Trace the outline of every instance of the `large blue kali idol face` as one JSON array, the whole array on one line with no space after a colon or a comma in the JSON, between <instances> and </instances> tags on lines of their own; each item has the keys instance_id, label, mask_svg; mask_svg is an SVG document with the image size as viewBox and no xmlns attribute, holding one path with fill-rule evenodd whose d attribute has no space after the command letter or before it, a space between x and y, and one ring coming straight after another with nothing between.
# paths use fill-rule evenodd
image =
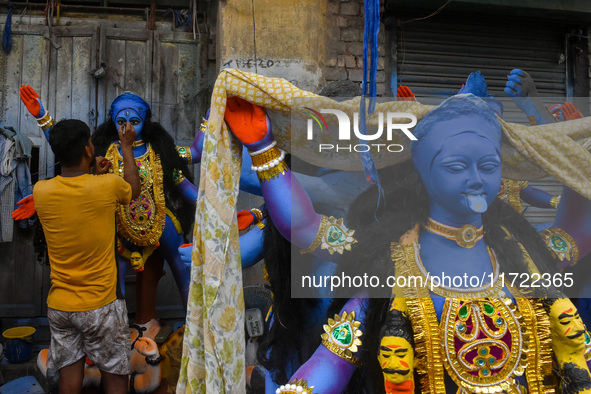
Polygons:
<instances>
[{"instance_id":1,"label":"large blue kali idol face","mask_svg":"<svg viewBox=\"0 0 591 394\"><path fill-rule=\"evenodd\" d=\"M140 96L127 92L115 98L111 106L111 114L113 122L118 126L128 122L132 124L136 132L136 140L141 140L142 138L141 132L145 122L147 112L150 108L148 103L144 101Z\"/></svg>"},{"instance_id":2,"label":"large blue kali idol face","mask_svg":"<svg viewBox=\"0 0 591 394\"><path fill-rule=\"evenodd\" d=\"M437 220L460 225L478 218L494 200L499 190L501 180L500 125L486 104L480 106L475 97L450 100L455 107L451 112L446 110L434 113L421 129L419 125L415 134L419 140L412 146L414 163L421 176L430 198L430 216Z\"/></svg>"},{"instance_id":3,"label":"large blue kali idol face","mask_svg":"<svg viewBox=\"0 0 591 394\"><path fill-rule=\"evenodd\" d=\"M138 112L131 108L122 108L115 116L115 122L118 126L130 122L134 128L136 132L136 140L141 140L141 132L143 128L144 122L138 113Z\"/></svg>"},{"instance_id":4,"label":"large blue kali idol face","mask_svg":"<svg viewBox=\"0 0 591 394\"><path fill-rule=\"evenodd\" d=\"M473 215L483 213L494 200L499 190L501 179L501 158L496 148L489 140L468 131L446 139L423 177L431 202L431 216L435 218L445 218L459 224L470 219ZM450 121L442 127L462 127L459 121ZM482 126L488 126L486 122Z\"/></svg>"}]
</instances>

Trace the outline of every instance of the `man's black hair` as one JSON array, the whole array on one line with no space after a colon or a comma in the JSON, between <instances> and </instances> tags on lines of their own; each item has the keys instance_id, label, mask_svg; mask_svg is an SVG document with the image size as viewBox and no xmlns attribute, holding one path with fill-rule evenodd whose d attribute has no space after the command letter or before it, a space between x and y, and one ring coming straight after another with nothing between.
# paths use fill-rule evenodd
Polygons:
<instances>
[{"instance_id":1,"label":"man's black hair","mask_svg":"<svg viewBox=\"0 0 591 394\"><path fill-rule=\"evenodd\" d=\"M90 130L87 124L77 119L65 119L56 123L50 132L49 143L57 161L66 167L71 167L79 165L82 161L84 149L88 145L90 137Z\"/></svg>"}]
</instances>

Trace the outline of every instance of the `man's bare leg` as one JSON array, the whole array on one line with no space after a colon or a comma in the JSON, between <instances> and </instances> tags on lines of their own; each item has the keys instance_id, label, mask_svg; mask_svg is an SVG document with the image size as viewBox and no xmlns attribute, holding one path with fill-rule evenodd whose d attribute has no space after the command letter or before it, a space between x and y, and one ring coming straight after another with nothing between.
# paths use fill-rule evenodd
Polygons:
<instances>
[{"instance_id":1,"label":"man's bare leg","mask_svg":"<svg viewBox=\"0 0 591 394\"><path fill-rule=\"evenodd\" d=\"M128 375L118 375L101 371L102 383L105 393L114 394L128 394Z\"/></svg>"},{"instance_id":2,"label":"man's bare leg","mask_svg":"<svg viewBox=\"0 0 591 394\"><path fill-rule=\"evenodd\" d=\"M59 370L59 394L78 394L81 392L84 374L84 362L85 358L81 358L81 359Z\"/></svg>"}]
</instances>

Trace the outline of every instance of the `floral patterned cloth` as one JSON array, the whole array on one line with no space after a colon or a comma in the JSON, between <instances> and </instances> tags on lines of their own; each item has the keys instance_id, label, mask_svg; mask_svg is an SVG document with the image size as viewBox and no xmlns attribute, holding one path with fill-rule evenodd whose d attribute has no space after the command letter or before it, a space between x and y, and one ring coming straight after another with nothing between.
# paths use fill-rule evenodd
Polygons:
<instances>
[{"instance_id":1,"label":"floral patterned cloth","mask_svg":"<svg viewBox=\"0 0 591 394\"><path fill-rule=\"evenodd\" d=\"M265 77L232 69L224 69L217 78L212 95L208 130L205 135L193 241L191 282L180 376L176 393L245 393L244 305L236 209L241 159L241 144L232 136L223 120L227 96L237 96L267 108L273 123L275 138L283 149L290 150L293 141L302 136L284 120L291 115L300 115L305 109L292 99L306 98L305 105L318 108L339 108L350 115L359 109L359 99L339 103L300 89L283 79ZM591 126L588 117L571 121L531 127L501 121L505 136L515 147L506 154L504 145L503 159L517 175L519 170L533 167L526 159L533 161L546 172L586 197L591 199L591 155L576 142L591 135ZM378 104L375 112L412 112L419 120L433 107L414 102L392 102ZM409 158L409 148L399 154L375 159L379 168L389 164L393 156L399 161ZM339 162L332 163L324 157L322 163L324 167L342 168ZM370 117L369 124L376 126L376 117Z\"/></svg>"}]
</instances>

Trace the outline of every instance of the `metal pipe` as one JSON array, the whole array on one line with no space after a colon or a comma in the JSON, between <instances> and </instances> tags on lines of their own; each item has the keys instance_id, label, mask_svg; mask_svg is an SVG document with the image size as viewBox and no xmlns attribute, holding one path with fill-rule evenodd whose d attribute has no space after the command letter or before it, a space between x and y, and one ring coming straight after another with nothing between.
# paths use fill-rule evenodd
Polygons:
<instances>
[{"instance_id":1,"label":"metal pipe","mask_svg":"<svg viewBox=\"0 0 591 394\"><path fill-rule=\"evenodd\" d=\"M77 11L81 11L102 13L106 12L111 13L115 12L124 13L131 13L141 15L145 15L145 10L150 7L135 8L125 7L99 6L74 5L60 4L61 10ZM46 5L45 3L12 2L12 4L15 8L20 7L24 8L27 7L33 9L45 9ZM162 16L168 9L160 9L154 8L154 12ZM4 6L8 11L8 5ZM1 5L0 8L4 8Z\"/></svg>"}]
</instances>

